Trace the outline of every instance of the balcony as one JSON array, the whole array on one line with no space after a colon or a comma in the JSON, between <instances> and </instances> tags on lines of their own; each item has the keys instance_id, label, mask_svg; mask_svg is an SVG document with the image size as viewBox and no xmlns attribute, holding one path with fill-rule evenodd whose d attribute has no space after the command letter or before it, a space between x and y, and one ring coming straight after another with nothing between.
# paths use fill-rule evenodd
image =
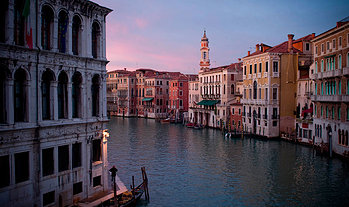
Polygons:
<instances>
[{"instance_id":1,"label":"balcony","mask_svg":"<svg viewBox=\"0 0 349 207\"><path fill-rule=\"evenodd\" d=\"M245 112L242 112L242 113L243 118L246 114Z\"/></svg>"},{"instance_id":2,"label":"balcony","mask_svg":"<svg viewBox=\"0 0 349 207\"><path fill-rule=\"evenodd\" d=\"M267 77L268 76L268 72L264 72L263 77Z\"/></svg>"},{"instance_id":3,"label":"balcony","mask_svg":"<svg viewBox=\"0 0 349 207\"><path fill-rule=\"evenodd\" d=\"M277 72L273 72L273 77L279 77L279 73Z\"/></svg>"},{"instance_id":4,"label":"balcony","mask_svg":"<svg viewBox=\"0 0 349 207\"><path fill-rule=\"evenodd\" d=\"M305 92L305 96L308 98L312 98L310 97L314 94L311 92Z\"/></svg>"},{"instance_id":5,"label":"balcony","mask_svg":"<svg viewBox=\"0 0 349 207\"><path fill-rule=\"evenodd\" d=\"M253 77L254 80L256 78L256 74L253 74L252 78Z\"/></svg>"},{"instance_id":6,"label":"balcony","mask_svg":"<svg viewBox=\"0 0 349 207\"><path fill-rule=\"evenodd\" d=\"M349 67L345 67L344 69L343 67L343 75L349 75Z\"/></svg>"},{"instance_id":7,"label":"balcony","mask_svg":"<svg viewBox=\"0 0 349 207\"><path fill-rule=\"evenodd\" d=\"M342 95L342 101L345 102L349 102L349 95Z\"/></svg>"},{"instance_id":8,"label":"balcony","mask_svg":"<svg viewBox=\"0 0 349 207\"><path fill-rule=\"evenodd\" d=\"M251 74L248 74L248 78L246 79L251 79Z\"/></svg>"},{"instance_id":9,"label":"balcony","mask_svg":"<svg viewBox=\"0 0 349 207\"><path fill-rule=\"evenodd\" d=\"M342 100L342 95L312 95L311 98L312 101L325 102L341 102Z\"/></svg>"},{"instance_id":10,"label":"balcony","mask_svg":"<svg viewBox=\"0 0 349 207\"><path fill-rule=\"evenodd\" d=\"M263 116L263 119L267 119L268 117L267 113L266 115L265 113Z\"/></svg>"},{"instance_id":11,"label":"balcony","mask_svg":"<svg viewBox=\"0 0 349 207\"><path fill-rule=\"evenodd\" d=\"M261 73L258 73L257 76L257 78L261 78Z\"/></svg>"}]
</instances>

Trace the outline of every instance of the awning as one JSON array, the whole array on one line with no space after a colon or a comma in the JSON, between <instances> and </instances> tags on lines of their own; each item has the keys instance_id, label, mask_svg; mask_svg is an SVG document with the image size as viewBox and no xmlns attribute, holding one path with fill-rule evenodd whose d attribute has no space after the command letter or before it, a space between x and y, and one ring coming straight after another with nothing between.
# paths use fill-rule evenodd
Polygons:
<instances>
[{"instance_id":1,"label":"awning","mask_svg":"<svg viewBox=\"0 0 349 207\"><path fill-rule=\"evenodd\" d=\"M197 105L212 106L218 103L220 101L218 100L203 100L198 103L197 104Z\"/></svg>"},{"instance_id":2,"label":"awning","mask_svg":"<svg viewBox=\"0 0 349 207\"><path fill-rule=\"evenodd\" d=\"M151 101L155 98L143 98L142 101Z\"/></svg>"}]
</instances>

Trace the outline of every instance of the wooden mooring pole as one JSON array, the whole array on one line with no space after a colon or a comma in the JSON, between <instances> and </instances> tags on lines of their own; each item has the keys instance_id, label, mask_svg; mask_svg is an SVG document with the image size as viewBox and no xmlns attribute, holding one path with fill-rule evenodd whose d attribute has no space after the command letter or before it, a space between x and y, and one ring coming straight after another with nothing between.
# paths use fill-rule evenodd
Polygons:
<instances>
[{"instance_id":1,"label":"wooden mooring pole","mask_svg":"<svg viewBox=\"0 0 349 207\"><path fill-rule=\"evenodd\" d=\"M145 167L141 167L142 174L143 184L145 196L146 200L149 201L149 195L148 184L148 180L147 175L145 169Z\"/></svg>"}]
</instances>

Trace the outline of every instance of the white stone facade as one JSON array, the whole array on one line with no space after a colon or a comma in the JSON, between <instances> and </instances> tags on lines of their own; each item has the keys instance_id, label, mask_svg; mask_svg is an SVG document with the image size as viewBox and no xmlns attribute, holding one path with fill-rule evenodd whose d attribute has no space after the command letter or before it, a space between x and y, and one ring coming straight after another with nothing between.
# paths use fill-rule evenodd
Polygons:
<instances>
[{"instance_id":1,"label":"white stone facade","mask_svg":"<svg viewBox=\"0 0 349 207\"><path fill-rule=\"evenodd\" d=\"M29 16L23 18L23 9L25 1L15 0L9 0L5 5L5 13L0 14L5 21L5 28L1 28L4 37L0 43L1 102L2 106L0 130L0 153L2 176L0 184L0 204L6 206L64 206L71 205L103 191L108 191L110 187L108 183L107 140L103 138L103 132L106 128L107 119L106 98L106 71L105 28L105 17L111 10L100 6L90 1L50 1L46 0L30 1ZM32 29L32 47L30 37L26 36L26 30L25 25Z\"/></svg>"}]
</instances>

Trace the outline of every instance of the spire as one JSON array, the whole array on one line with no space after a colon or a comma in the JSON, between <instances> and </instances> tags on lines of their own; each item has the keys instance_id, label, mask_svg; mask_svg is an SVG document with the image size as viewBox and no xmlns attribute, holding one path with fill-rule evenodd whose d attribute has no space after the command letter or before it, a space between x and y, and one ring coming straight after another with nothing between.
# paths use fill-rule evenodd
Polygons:
<instances>
[{"instance_id":1,"label":"spire","mask_svg":"<svg viewBox=\"0 0 349 207\"><path fill-rule=\"evenodd\" d=\"M202 38L201 41L208 41L208 38L206 36L206 30L204 30L204 33Z\"/></svg>"}]
</instances>

